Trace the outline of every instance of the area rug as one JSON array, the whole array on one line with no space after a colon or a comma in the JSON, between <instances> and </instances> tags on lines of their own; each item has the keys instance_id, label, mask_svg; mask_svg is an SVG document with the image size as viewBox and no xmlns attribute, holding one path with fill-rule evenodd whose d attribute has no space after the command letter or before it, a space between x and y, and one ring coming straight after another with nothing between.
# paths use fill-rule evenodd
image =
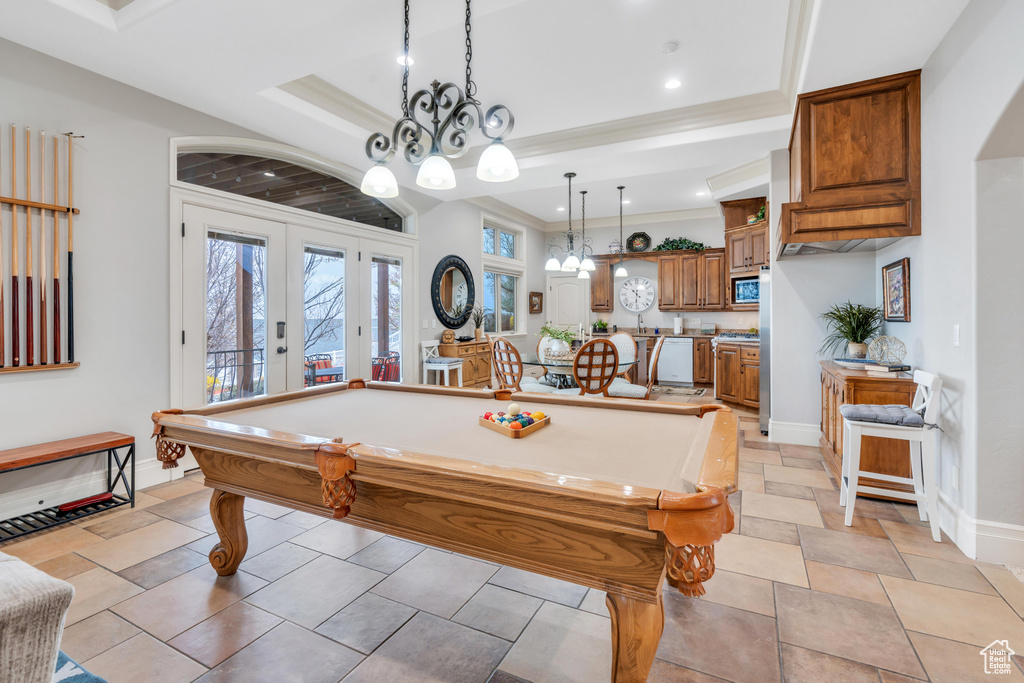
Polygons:
<instances>
[{"instance_id":1,"label":"area rug","mask_svg":"<svg viewBox=\"0 0 1024 683\"><path fill-rule=\"evenodd\" d=\"M703 388L677 387L663 386L656 386L652 388L652 394L672 396L678 396L697 397L704 396L707 390Z\"/></svg>"},{"instance_id":2,"label":"area rug","mask_svg":"<svg viewBox=\"0 0 1024 683\"><path fill-rule=\"evenodd\" d=\"M85 670L62 651L59 651L55 672L51 683L107 683L106 680L99 677Z\"/></svg>"}]
</instances>

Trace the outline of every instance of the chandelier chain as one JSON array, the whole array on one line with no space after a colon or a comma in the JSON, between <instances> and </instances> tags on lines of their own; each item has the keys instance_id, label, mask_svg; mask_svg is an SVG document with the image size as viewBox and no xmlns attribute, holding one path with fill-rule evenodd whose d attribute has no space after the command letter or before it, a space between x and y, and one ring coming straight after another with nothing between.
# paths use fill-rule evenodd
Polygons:
<instances>
[{"instance_id":1,"label":"chandelier chain","mask_svg":"<svg viewBox=\"0 0 1024 683\"><path fill-rule=\"evenodd\" d=\"M405 117L409 117L408 98L409 60L410 30L410 5L409 0L405 0L404 7L404 25L405 29L404 38L404 63L402 89L402 112Z\"/></svg>"},{"instance_id":2,"label":"chandelier chain","mask_svg":"<svg viewBox=\"0 0 1024 683\"><path fill-rule=\"evenodd\" d=\"M466 38L466 81L465 94L468 99L475 100L476 86L472 79L472 65L471 67L472 53L471 24L471 0L467 0L466 5L466 18L465 22Z\"/></svg>"}]
</instances>

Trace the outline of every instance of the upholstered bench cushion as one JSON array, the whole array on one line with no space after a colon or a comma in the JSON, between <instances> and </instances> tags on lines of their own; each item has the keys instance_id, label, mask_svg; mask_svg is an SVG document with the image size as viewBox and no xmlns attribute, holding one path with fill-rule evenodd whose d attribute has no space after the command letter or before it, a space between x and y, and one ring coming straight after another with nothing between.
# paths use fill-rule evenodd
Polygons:
<instances>
[{"instance_id":1,"label":"upholstered bench cushion","mask_svg":"<svg viewBox=\"0 0 1024 683\"><path fill-rule=\"evenodd\" d=\"M898 405L846 404L840 406L840 411L843 418L850 421L875 423L913 427L920 427L924 425L923 417L908 406Z\"/></svg>"},{"instance_id":2,"label":"upholstered bench cushion","mask_svg":"<svg viewBox=\"0 0 1024 683\"><path fill-rule=\"evenodd\" d=\"M70 584L54 578L14 557L0 553L0 683L49 683L53 677L65 616L74 595L74 589Z\"/></svg>"}]
</instances>

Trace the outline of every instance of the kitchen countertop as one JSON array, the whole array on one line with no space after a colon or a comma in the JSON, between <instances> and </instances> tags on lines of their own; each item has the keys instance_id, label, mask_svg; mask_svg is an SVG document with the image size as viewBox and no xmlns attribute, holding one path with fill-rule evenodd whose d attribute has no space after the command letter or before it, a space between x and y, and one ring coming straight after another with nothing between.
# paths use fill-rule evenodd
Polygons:
<instances>
[{"instance_id":1,"label":"kitchen countertop","mask_svg":"<svg viewBox=\"0 0 1024 683\"><path fill-rule=\"evenodd\" d=\"M637 334L636 328L624 328L620 327L617 332L625 332L639 338L655 338L659 336L664 336L668 338L706 338L711 339L716 337L725 332L734 332L745 333L749 329L742 329L732 330L722 329L713 334L707 333L702 333L698 330L684 330L679 334L663 330L655 335L652 328L648 328L647 332ZM610 331L602 333L594 333L593 337L607 337L614 333ZM759 340L750 340L745 343L752 343Z\"/></svg>"}]
</instances>

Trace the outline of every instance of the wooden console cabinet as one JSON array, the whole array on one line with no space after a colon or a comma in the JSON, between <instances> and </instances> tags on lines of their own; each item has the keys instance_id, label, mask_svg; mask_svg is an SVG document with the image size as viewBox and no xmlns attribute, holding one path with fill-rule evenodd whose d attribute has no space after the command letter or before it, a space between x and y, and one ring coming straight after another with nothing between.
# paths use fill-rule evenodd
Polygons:
<instances>
[{"instance_id":1,"label":"wooden console cabinet","mask_svg":"<svg viewBox=\"0 0 1024 683\"><path fill-rule=\"evenodd\" d=\"M760 390L759 383L760 376L759 365L760 353L759 346L751 344L741 344L719 343L716 348L715 365L715 392L716 398L723 401L736 403L755 408L759 407Z\"/></svg>"},{"instance_id":2,"label":"wooden console cabinet","mask_svg":"<svg viewBox=\"0 0 1024 683\"><path fill-rule=\"evenodd\" d=\"M445 357L463 358L463 387L485 388L491 385L491 357L488 343L484 341L471 341L467 342L440 343L439 348L439 355Z\"/></svg>"},{"instance_id":3,"label":"wooden console cabinet","mask_svg":"<svg viewBox=\"0 0 1024 683\"><path fill-rule=\"evenodd\" d=\"M841 482L843 447L843 420L838 408L844 404L890 404L911 405L917 385L907 373L894 373L894 377L874 377L864 371L847 369L831 361L822 361L821 366L821 428L820 449L835 481ZM864 437L861 446L861 469L891 476L911 477L909 442L873 437ZM913 492L911 486L885 482L864 477L860 481L866 486L909 492Z\"/></svg>"}]
</instances>

